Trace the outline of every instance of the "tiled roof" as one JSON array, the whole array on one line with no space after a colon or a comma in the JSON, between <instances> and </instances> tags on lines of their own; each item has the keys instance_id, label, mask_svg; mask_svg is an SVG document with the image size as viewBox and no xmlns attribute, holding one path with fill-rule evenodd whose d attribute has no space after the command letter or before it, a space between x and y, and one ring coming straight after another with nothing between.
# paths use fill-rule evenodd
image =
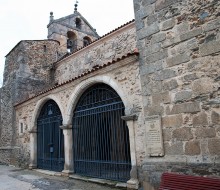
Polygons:
<instances>
[{"instance_id":1,"label":"tiled roof","mask_svg":"<svg viewBox=\"0 0 220 190\"><path fill-rule=\"evenodd\" d=\"M113 64L117 63L119 61L131 56L135 55L139 55L139 53L137 49L135 49L132 53L128 53L120 58L115 59L117 60L112 60L112 61L102 65L98 66L95 67L90 70L87 71L71 79L60 84L54 86L46 90L42 91L39 93L38 93L32 97L29 98L19 103L15 104L15 106L17 106L23 104L23 103L28 101L36 97L46 93L60 87L70 83L89 74L106 67Z\"/></svg>"}]
</instances>

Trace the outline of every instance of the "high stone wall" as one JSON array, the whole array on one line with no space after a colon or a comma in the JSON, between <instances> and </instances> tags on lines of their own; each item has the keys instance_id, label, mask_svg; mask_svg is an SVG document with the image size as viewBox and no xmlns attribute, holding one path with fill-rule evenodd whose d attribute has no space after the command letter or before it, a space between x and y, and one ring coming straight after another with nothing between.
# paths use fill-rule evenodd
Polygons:
<instances>
[{"instance_id":1,"label":"high stone wall","mask_svg":"<svg viewBox=\"0 0 220 190\"><path fill-rule=\"evenodd\" d=\"M59 43L55 41L41 40L43 41L22 41L17 44L13 49L6 57L6 61L5 65L3 86L1 90L1 96L2 94L1 103L1 122L0 145L0 159L2 163L9 164L13 164L18 166L22 164L22 162L18 163L18 161L24 158L24 152L16 143L16 139L18 135L18 132L16 128L16 120L14 106L15 104L24 100L28 98L32 95L40 91L45 88L48 88L48 85L52 84L50 71L51 65L56 59L56 51L59 45Z\"/></svg>"},{"instance_id":2,"label":"high stone wall","mask_svg":"<svg viewBox=\"0 0 220 190\"><path fill-rule=\"evenodd\" d=\"M220 34L219 30L220 26L220 1L214 0L134 0L138 46L140 54L140 70L144 109L144 116L158 115L162 115L162 124L165 152L165 156L160 158L156 158L145 156L139 169L140 179L146 190L149 186L158 187L162 172L169 171L185 173L195 175L210 175L219 176L220 152L220 86L219 78L220 68Z\"/></svg>"}]
</instances>

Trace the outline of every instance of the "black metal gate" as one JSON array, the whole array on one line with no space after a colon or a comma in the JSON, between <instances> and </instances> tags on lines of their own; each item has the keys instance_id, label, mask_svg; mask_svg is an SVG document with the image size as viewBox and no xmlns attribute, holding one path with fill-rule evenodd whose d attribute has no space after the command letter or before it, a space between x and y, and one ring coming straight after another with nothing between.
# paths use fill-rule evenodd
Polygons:
<instances>
[{"instance_id":1,"label":"black metal gate","mask_svg":"<svg viewBox=\"0 0 220 190\"><path fill-rule=\"evenodd\" d=\"M74 112L73 119L73 133L74 167L75 173L82 175L113 180L122 181L127 181L130 176L131 165L130 156L129 133L125 122L121 118L124 114L124 106L122 100L112 88L104 84L96 84L88 89L82 96L79 101Z\"/></svg>"},{"instance_id":2,"label":"black metal gate","mask_svg":"<svg viewBox=\"0 0 220 190\"><path fill-rule=\"evenodd\" d=\"M64 167L64 140L63 133L60 127L62 124L62 118L60 110L58 106L53 100L48 100L50 101L46 102L41 111L37 121L37 162L38 168L43 169L55 171L62 171Z\"/></svg>"}]
</instances>

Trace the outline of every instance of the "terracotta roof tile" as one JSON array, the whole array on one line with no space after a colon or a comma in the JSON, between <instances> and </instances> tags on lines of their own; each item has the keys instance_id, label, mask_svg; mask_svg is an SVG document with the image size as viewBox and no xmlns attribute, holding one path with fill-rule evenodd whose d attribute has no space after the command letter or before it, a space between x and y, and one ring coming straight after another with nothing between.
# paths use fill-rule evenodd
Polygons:
<instances>
[{"instance_id":1,"label":"terracotta roof tile","mask_svg":"<svg viewBox=\"0 0 220 190\"><path fill-rule=\"evenodd\" d=\"M69 80L56 85L50 88L40 92L33 96L25 100L14 105L15 106L21 105L22 104L36 97L52 90L62 86L66 84L70 83L76 80L93 72L101 69L110 65L117 63L117 62L126 58L133 55L139 55L139 53L137 49L136 49L131 53L127 53L127 54L122 56L121 58L117 58L116 60L112 60L111 62L107 62L107 63L91 69L92 70L88 70L83 73L79 75L74 77L75 78L69 79Z\"/></svg>"}]
</instances>

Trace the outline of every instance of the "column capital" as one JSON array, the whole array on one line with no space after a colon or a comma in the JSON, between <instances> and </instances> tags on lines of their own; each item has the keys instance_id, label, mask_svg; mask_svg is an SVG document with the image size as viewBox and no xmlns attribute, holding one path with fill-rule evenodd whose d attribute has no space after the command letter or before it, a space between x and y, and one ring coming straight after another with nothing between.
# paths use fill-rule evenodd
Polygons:
<instances>
[{"instance_id":1,"label":"column capital","mask_svg":"<svg viewBox=\"0 0 220 190\"><path fill-rule=\"evenodd\" d=\"M138 115L136 114L132 114L130 115L122 116L121 119L127 121L136 121L138 119Z\"/></svg>"},{"instance_id":2,"label":"column capital","mask_svg":"<svg viewBox=\"0 0 220 190\"><path fill-rule=\"evenodd\" d=\"M30 134L33 133L37 133L37 129L35 128L33 128L28 131Z\"/></svg>"},{"instance_id":3,"label":"column capital","mask_svg":"<svg viewBox=\"0 0 220 190\"><path fill-rule=\"evenodd\" d=\"M64 125L60 126L61 129L66 130L72 130L72 124L66 124L68 125Z\"/></svg>"}]
</instances>

